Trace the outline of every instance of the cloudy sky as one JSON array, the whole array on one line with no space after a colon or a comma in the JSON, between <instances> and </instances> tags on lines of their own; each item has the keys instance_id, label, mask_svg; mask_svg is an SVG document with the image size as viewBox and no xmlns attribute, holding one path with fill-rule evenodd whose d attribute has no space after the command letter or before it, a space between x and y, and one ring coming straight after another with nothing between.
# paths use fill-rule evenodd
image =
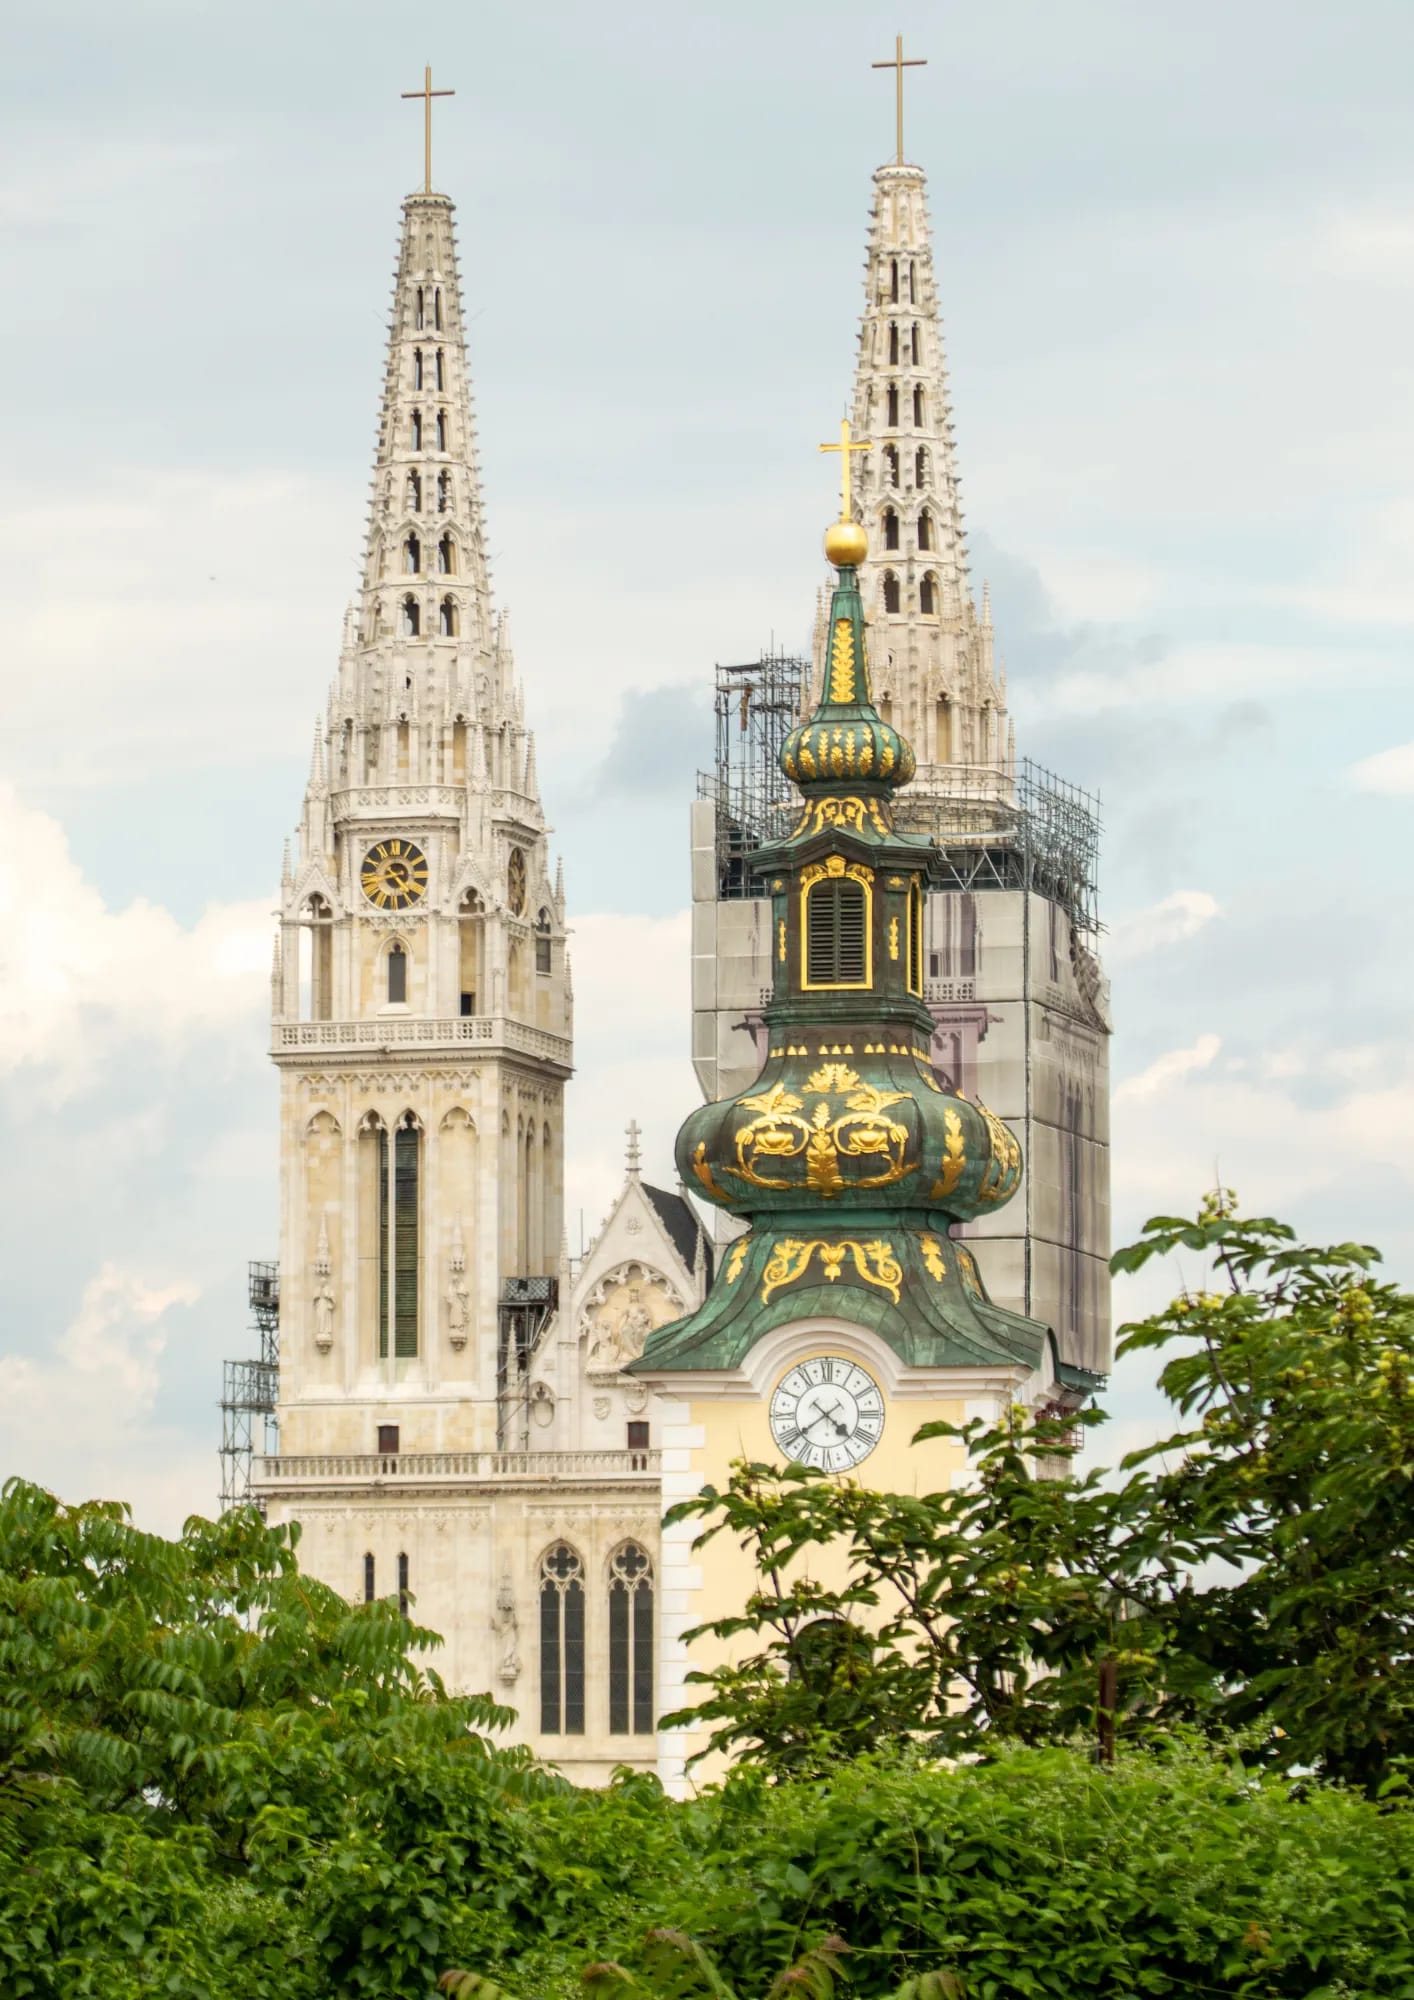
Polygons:
<instances>
[{"instance_id":1,"label":"cloudy sky","mask_svg":"<svg viewBox=\"0 0 1414 2000\"><path fill-rule=\"evenodd\" d=\"M1412 1262L1409 865L1414 807L1414 372L1414 7L1388 0L988 0L987 6L745 4L414 10L365 0L77 0L0 20L0 592L6 614L0 736L0 1068L7 1265L0 1377L0 1470L129 1498L163 1528L215 1499L220 1358L245 1351L243 1264L275 1250L275 1077L264 1055L270 905L358 560L400 198L420 177L420 108L398 102L429 60L459 95L440 113L436 181L457 199L498 601L509 607L572 904L581 1072L572 1093L570 1227L591 1226L617 1181L627 1109L644 1120L658 1173L694 1091L686 1057L686 798L708 750L711 665L806 639L831 491L816 454L849 388L872 169L892 147L891 79L870 73L899 28L931 67L912 74L908 153L928 170L975 568L989 577L1022 750L1104 797L1106 954L1114 985L1116 1240L1156 1209L1190 1206L1215 1174L1316 1236L1373 1238L1404 1278ZM1146 1418L1145 1383L1124 1378L1116 1406L1130 1427Z\"/></svg>"}]
</instances>

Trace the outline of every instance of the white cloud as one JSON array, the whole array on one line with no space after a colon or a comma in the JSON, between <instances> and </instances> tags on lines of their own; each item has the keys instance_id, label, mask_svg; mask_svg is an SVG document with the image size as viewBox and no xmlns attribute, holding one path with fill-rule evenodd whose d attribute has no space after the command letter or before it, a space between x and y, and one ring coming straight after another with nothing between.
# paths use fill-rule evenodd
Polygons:
<instances>
[{"instance_id":1,"label":"white cloud","mask_svg":"<svg viewBox=\"0 0 1414 2000\"><path fill-rule=\"evenodd\" d=\"M1221 1039L1216 1033L1203 1033L1191 1047L1170 1050L1161 1055L1144 1070L1120 1083L1114 1092L1115 1101L1153 1098L1165 1093L1174 1082L1211 1066L1221 1048Z\"/></svg>"},{"instance_id":2,"label":"white cloud","mask_svg":"<svg viewBox=\"0 0 1414 2000\"><path fill-rule=\"evenodd\" d=\"M120 911L110 910L76 865L59 822L22 802L12 788L0 784L0 1074L43 1066L54 1094L65 1096L94 1082L126 1041L180 1046L198 1033L259 1034L259 1007L267 991L273 921L267 902L213 905L188 929L162 907L139 898Z\"/></svg>"},{"instance_id":3,"label":"white cloud","mask_svg":"<svg viewBox=\"0 0 1414 2000\"><path fill-rule=\"evenodd\" d=\"M1414 742L1408 742L1373 754L1357 762L1350 771L1351 780L1358 790L1377 794L1398 795L1414 795Z\"/></svg>"},{"instance_id":4,"label":"white cloud","mask_svg":"<svg viewBox=\"0 0 1414 2000\"><path fill-rule=\"evenodd\" d=\"M1219 913L1220 905L1210 893L1198 890L1176 890L1152 906L1119 919L1111 926L1105 945L1105 957L1112 962L1135 958L1183 942L1196 935Z\"/></svg>"}]
</instances>

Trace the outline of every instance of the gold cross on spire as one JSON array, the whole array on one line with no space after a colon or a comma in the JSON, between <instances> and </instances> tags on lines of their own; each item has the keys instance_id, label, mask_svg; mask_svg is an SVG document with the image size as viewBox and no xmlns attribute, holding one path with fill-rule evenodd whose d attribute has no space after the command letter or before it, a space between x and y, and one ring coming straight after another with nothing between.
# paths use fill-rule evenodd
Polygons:
<instances>
[{"instance_id":1,"label":"gold cross on spire","mask_svg":"<svg viewBox=\"0 0 1414 2000\"><path fill-rule=\"evenodd\" d=\"M904 85L903 72L906 67L927 66L927 59L905 59L903 55L903 39L900 34L896 39L896 53L892 60L872 63L875 69L895 69L896 76L897 164L904 165L903 113L904 105Z\"/></svg>"},{"instance_id":2,"label":"gold cross on spire","mask_svg":"<svg viewBox=\"0 0 1414 2000\"><path fill-rule=\"evenodd\" d=\"M871 440L851 440L849 420L844 418L841 422L839 443L820 444L818 448L821 452L837 452L841 454L841 521L852 522L852 468L851 453L871 448Z\"/></svg>"},{"instance_id":3,"label":"gold cross on spire","mask_svg":"<svg viewBox=\"0 0 1414 2000\"><path fill-rule=\"evenodd\" d=\"M429 195L432 191L431 151L432 145L432 98L437 97L449 97L457 93L453 90L433 90L431 79L432 74L430 65L425 68L424 86L421 90L401 93L403 99L422 98L425 105L425 192Z\"/></svg>"}]
</instances>

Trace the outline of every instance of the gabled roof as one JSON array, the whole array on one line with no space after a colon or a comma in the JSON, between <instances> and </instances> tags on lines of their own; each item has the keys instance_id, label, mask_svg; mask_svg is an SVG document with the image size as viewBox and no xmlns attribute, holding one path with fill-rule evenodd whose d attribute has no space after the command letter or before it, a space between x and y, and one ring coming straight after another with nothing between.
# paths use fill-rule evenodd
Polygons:
<instances>
[{"instance_id":1,"label":"gabled roof","mask_svg":"<svg viewBox=\"0 0 1414 2000\"><path fill-rule=\"evenodd\" d=\"M713 1274L713 1257L711 1241L696 1211L683 1195L658 1188L643 1182L643 1191L660 1220L686 1270L690 1272L695 1268L699 1242L704 1255L706 1276L709 1285Z\"/></svg>"}]
</instances>

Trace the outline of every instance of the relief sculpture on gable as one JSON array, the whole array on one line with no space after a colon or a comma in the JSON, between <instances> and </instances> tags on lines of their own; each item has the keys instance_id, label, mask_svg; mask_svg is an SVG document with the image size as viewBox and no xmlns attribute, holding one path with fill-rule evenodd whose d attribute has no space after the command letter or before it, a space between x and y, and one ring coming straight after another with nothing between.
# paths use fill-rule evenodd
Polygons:
<instances>
[{"instance_id":1,"label":"relief sculpture on gable","mask_svg":"<svg viewBox=\"0 0 1414 2000\"><path fill-rule=\"evenodd\" d=\"M685 1306L675 1287L656 1269L636 1261L617 1266L601 1279L590 1294L581 1317L581 1329L586 1338L586 1367L591 1376L614 1374L639 1357L649 1334L681 1313Z\"/></svg>"}]
</instances>

